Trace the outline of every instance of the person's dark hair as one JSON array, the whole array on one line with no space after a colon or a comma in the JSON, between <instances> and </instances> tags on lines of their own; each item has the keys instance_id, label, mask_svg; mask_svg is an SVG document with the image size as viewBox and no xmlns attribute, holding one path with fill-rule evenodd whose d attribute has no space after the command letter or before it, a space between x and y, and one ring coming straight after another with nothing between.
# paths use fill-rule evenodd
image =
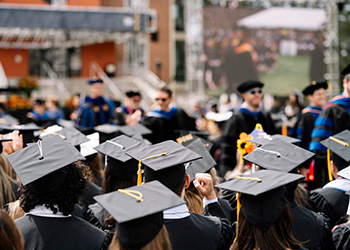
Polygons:
<instances>
[{"instance_id":1,"label":"person's dark hair","mask_svg":"<svg viewBox=\"0 0 350 250\"><path fill-rule=\"evenodd\" d=\"M164 92L168 94L169 98L172 97L172 90L171 90L167 87L163 87L159 89L160 92Z\"/></svg>"},{"instance_id":2,"label":"person's dark hair","mask_svg":"<svg viewBox=\"0 0 350 250\"><path fill-rule=\"evenodd\" d=\"M24 249L24 240L22 235L20 231L14 222L10 217L8 214L1 210L0 211L0 249L22 250Z\"/></svg>"},{"instance_id":3,"label":"person's dark hair","mask_svg":"<svg viewBox=\"0 0 350 250\"><path fill-rule=\"evenodd\" d=\"M89 167L92 173L89 179L89 180L99 186L101 186L101 181L103 172L102 171L102 165L101 156L98 152L97 154L95 154L88 156L84 157L86 158L86 163Z\"/></svg>"},{"instance_id":4,"label":"person's dark hair","mask_svg":"<svg viewBox=\"0 0 350 250\"><path fill-rule=\"evenodd\" d=\"M301 244L292 236L292 219L289 205L286 205L284 209L278 218L272 226L265 232L256 227L247 220L244 216L241 210L239 216L238 234L236 242L232 245L231 250L248 250L255 249L264 250L277 249L281 250L290 249Z\"/></svg>"},{"instance_id":5,"label":"person's dark hair","mask_svg":"<svg viewBox=\"0 0 350 250\"><path fill-rule=\"evenodd\" d=\"M173 191L179 196L181 196L182 191L184 187L186 180L186 178L187 174L186 174L183 180L178 187L174 190Z\"/></svg>"},{"instance_id":6,"label":"person's dark hair","mask_svg":"<svg viewBox=\"0 0 350 250\"><path fill-rule=\"evenodd\" d=\"M348 82L350 81L350 74L346 74L344 77L345 81Z\"/></svg>"},{"instance_id":7,"label":"person's dark hair","mask_svg":"<svg viewBox=\"0 0 350 250\"><path fill-rule=\"evenodd\" d=\"M108 169L108 165L106 165L103 176L104 176L102 184L103 192L104 193L109 193L117 190L118 189L122 189L134 186L137 184L137 177L136 172L133 176L126 180L118 178L117 176L113 175L109 168Z\"/></svg>"},{"instance_id":8,"label":"person's dark hair","mask_svg":"<svg viewBox=\"0 0 350 250\"><path fill-rule=\"evenodd\" d=\"M60 212L66 215L71 214L74 209L74 205L77 204L81 195L87 186L87 181L86 177L89 172L89 168L83 163L78 162L66 166L68 171L64 182L60 188L53 193L38 195L34 192L30 184L25 186L21 186L20 191L21 194L20 199L20 205L22 209L26 212L28 212L36 206L39 205L44 205L55 213Z\"/></svg>"}]
</instances>

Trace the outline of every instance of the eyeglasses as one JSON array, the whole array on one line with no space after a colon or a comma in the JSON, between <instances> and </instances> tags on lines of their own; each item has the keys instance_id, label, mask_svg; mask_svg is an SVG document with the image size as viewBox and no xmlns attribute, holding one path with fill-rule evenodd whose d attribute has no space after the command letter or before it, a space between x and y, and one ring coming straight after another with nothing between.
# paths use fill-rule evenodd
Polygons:
<instances>
[{"instance_id":1,"label":"eyeglasses","mask_svg":"<svg viewBox=\"0 0 350 250\"><path fill-rule=\"evenodd\" d=\"M165 102L168 98L157 98L154 100L159 101Z\"/></svg>"},{"instance_id":2,"label":"eyeglasses","mask_svg":"<svg viewBox=\"0 0 350 250\"><path fill-rule=\"evenodd\" d=\"M256 93L262 94L262 89L257 89L259 90L248 90L247 92L251 93L253 95Z\"/></svg>"}]
</instances>

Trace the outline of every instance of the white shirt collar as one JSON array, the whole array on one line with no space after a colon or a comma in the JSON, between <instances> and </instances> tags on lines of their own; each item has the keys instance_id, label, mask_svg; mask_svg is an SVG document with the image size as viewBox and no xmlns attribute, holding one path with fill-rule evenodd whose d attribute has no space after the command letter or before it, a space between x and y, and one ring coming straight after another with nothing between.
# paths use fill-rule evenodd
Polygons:
<instances>
[{"instance_id":1,"label":"white shirt collar","mask_svg":"<svg viewBox=\"0 0 350 250\"><path fill-rule=\"evenodd\" d=\"M177 206L163 211L163 218L166 219L181 219L190 216L189 210L188 209L185 203L181 205Z\"/></svg>"},{"instance_id":2,"label":"white shirt collar","mask_svg":"<svg viewBox=\"0 0 350 250\"><path fill-rule=\"evenodd\" d=\"M46 217L71 217L71 215L66 215L68 216L62 215L64 214L58 211L55 215L52 210L48 208L44 205L38 205L34 207L34 208L29 211L31 212L26 213L26 215L28 214L37 216ZM55 207L57 207L56 204Z\"/></svg>"}]
</instances>

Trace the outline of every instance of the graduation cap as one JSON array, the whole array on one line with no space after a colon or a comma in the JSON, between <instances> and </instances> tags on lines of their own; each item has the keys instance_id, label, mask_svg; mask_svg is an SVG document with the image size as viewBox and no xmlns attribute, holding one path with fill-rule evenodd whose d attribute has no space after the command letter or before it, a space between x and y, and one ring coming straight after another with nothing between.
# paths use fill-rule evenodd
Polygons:
<instances>
[{"instance_id":1,"label":"graduation cap","mask_svg":"<svg viewBox=\"0 0 350 250\"><path fill-rule=\"evenodd\" d=\"M74 127L67 127L52 133L50 134L55 134L59 135L64 139L68 141L74 146L78 146L83 143L86 142L90 141L89 140L86 136ZM45 135L44 136L40 136L42 139Z\"/></svg>"},{"instance_id":2,"label":"graduation cap","mask_svg":"<svg viewBox=\"0 0 350 250\"><path fill-rule=\"evenodd\" d=\"M138 162L130 156L126 154L126 149L143 148L145 144L124 135L122 135L107 141L101 144L94 148L94 149L103 154L107 155L107 164L108 168L112 174L120 179L124 179L126 180L133 176L137 174L138 166Z\"/></svg>"},{"instance_id":3,"label":"graduation cap","mask_svg":"<svg viewBox=\"0 0 350 250\"><path fill-rule=\"evenodd\" d=\"M165 210L180 205L185 202L170 190L157 181L153 181L140 186L136 186L125 189L120 189L114 192L94 197L95 200L114 217L117 222L117 227L116 232L118 240L125 249L140 249L153 240L159 232L163 226L163 210Z\"/></svg>"},{"instance_id":4,"label":"graduation cap","mask_svg":"<svg viewBox=\"0 0 350 250\"><path fill-rule=\"evenodd\" d=\"M350 64L348 64L346 68L344 68L342 72L341 72L343 76L344 76L350 73Z\"/></svg>"},{"instance_id":5,"label":"graduation cap","mask_svg":"<svg viewBox=\"0 0 350 250\"><path fill-rule=\"evenodd\" d=\"M210 151L213 145L213 143L196 135L197 134L193 134L189 132L186 134L181 134L181 136L175 140L178 142L178 143L184 146L186 146L190 144L194 141L198 139L200 139L202 143L206 148L209 152Z\"/></svg>"},{"instance_id":6,"label":"graduation cap","mask_svg":"<svg viewBox=\"0 0 350 250\"><path fill-rule=\"evenodd\" d=\"M276 138L284 141L290 143L296 143L300 142L300 139L295 138L278 134L274 134L276 135L270 135L260 138L256 138L249 140L248 141L252 142L258 145L263 145L267 143Z\"/></svg>"},{"instance_id":7,"label":"graduation cap","mask_svg":"<svg viewBox=\"0 0 350 250\"><path fill-rule=\"evenodd\" d=\"M189 149L188 149L173 141L168 140L154 145L131 149L125 152L139 162L138 167L139 167L138 174L138 184L142 182L141 175L141 169L142 165L146 166L144 170L146 182L154 180L158 180L166 186L174 191L180 186L186 175L184 164L201 158L201 156Z\"/></svg>"},{"instance_id":8,"label":"graduation cap","mask_svg":"<svg viewBox=\"0 0 350 250\"><path fill-rule=\"evenodd\" d=\"M94 77L88 80L88 82L89 85L96 83L103 83L103 80L102 79L97 77Z\"/></svg>"},{"instance_id":9,"label":"graduation cap","mask_svg":"<svg viewBox=\"0 0 350 250\"><path fill-rule=\"evenodd\" d=\"M33 141L34 139L34 131L37 131L43 129L43 128L38 126L34 123L30 123L26 124L12 126L0 123L0 131L1 129L4 133L9 132L11 132L18 129L23 136L23 140L24 144L26 144Z\"/></svg>"},{"instance_id":10,"label":"graduation cap","mask_svg":"<svg viewBox=\"0 0 350 250\"><path fill-rule=\"evenodd\" d=\"M152 143L148 140L143 138L141 134L139 133L137 133L132 136L131 137L131 138L144 143L148 145L152 145Z\"/></svg>"},{"instance_id":11,"label":"graduation cap","mask_svg":"<svg viewBox=\"0 0 350 250\"><path fill-rule=\"evenodd\" d=\"M12 154L7 157L11 165L24 186L30 184L35 192L39 194L48 194L54 191L61 186L65 179L68 170L65 167L80 160L86 160L73 145L65 141L59 135L52 135L44 138L36 143L31 143L26 147Z\"/></svg>"},{"instance_id":12,"label":"graduation cap","mask_svg":"<svg viewBox=\"0 0 350 250\"><path fill-rule=\"evenodd\" d=\"M195 178L196 173L203 173L207 172L213 167L217 165L216 161L215 161L201 141L199 138L188 145L186 147L194 152L198 153L198 154L204 158L200 159L199 159L190 163L187 168L186 171L189 176L190 176L192 182Z\"/></svg>"},{"instance_id":13,"label":"graduation cap","mask_svg":"<svg viewBox=\"0 0 350 250\"><path fill-rule=\"evenodd\" d=\"M295 169L313 157L314 153L292 144L282 140L276 138L256 149L242 158L257 165L265 169L285 172L289 172Z\"/></svg>"},{"instance_id":14,"label":"graduation cap","mask_svg":"<svg viewBox=\"0 0 350 250\"><path fill-rule=\"evenodd\" d=\"M152 134L152 131L143 125L139 123L134 125L128 126L129 125L120 126L119 129L120 132L130 137L138 133L142 134L140 135L145 135Z\"/></svg>"},{"instance_id":15,"label":"graduation cap","mask_svg":"<svg viewBox=\"0 0 350 250\"><path fill-rule=\"evenodd\" d=\"M206 115L206 119L208 120L212 120L218 123L227 121L227 120L231 118L233 114L233 112L229 111L225 112L218 113L212 112L208 112Z\"/></svg>"},{"instance_id":16,"label":"graduation cap","mask_svg":"<svg viewBox=\"0 0 350 250\"><path fill-rule=\"evenodd\" d=\"M262 88L264 85L264 84L256 80L248 80L240 84L237 88L237 89L240 93L244 93L253 88L260 87L258 88Z\"/></svg>"},{"instance_id":17,"label":"graduation cap","mask_svg":"<svg viewBox=\"0 0 350 250\"><path fill-rule=\"evenodd\" d=\"M333 161L339 170L340 170L348 166L350 161L350 132L349 130L345 130L324 140L320 143L328 149L327 151L328 171L330 181L334 179L333 178L330 169L330 161L331 155L330 151L332 151L332 157Z\"/></svg>"},{"instance_id":18,"label":"graduation cap","mask_svg":"<svg viewBox=\"0 0 350 250\"><path fill-rule=\"evenodd\" d=\"M95 127L94 126L94 130L100 133L108 134L112 134L118 132L120 130L120 126L111 124L102 124L104 125L99 125Z\"/></svg>"},{"instance_id":19,"label":"graduation cap","mask_svg":"<svg viewBox=\"0 0 350 250\"><path fill-rule=\"evenodd\" d=\"M287 202L287 190L283 187L286 185L300 180L305 178L303 175L286 173L267 170L262 170L243 177L239 176L232 180L215 186L219 188L231 190L239 193L238 198L237 214L239 211L239 207L242 203L241 212L249 222L263 231L266 232L277 219L285 207Z\"/></svg>"},{"instance_id":20,"label":"graduation cap","mask_svg":"<svg viewBox=\"0 0 350 250\"><path fill-rule=\"evenodd\" d=\"M311 95L317 90L323 88L323 89L327 89L328 87L328 83L327 81L323 81L315 82L317 81L312 81L312 83L305 88L302 92L304 95L304 96Z\"/></svg>"},{"instance_id":21,"label":"graduation cap","mask_svg":"<svg viewBox=\"0 0 350 250\"><path fill-rule=\"evenodd\" d=\"M6 114L0 117L0 124L2 124L10 126L14 124L18 123L18 119L8 114Z\"/></svg>"}]
</instances>

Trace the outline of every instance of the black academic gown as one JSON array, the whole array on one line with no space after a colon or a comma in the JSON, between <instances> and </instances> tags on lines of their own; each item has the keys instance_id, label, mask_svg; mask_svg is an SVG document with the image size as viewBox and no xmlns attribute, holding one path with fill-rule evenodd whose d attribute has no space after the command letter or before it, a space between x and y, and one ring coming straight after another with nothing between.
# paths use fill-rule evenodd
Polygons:
<instances>
[{"instance_id":1,"label":"black academic gown","mask_svg":"<svg viewBox=\"0 0 350 250\"><path fill-rule=\"evenodd\" d=\"M204 209L203 216L194 213L190 213L190 216L180 219L164 219L164 223L167 229L172 248L174 250L214 249L220 250L229 249L233 241L233 230L230 223L226 218L225 213L222 209L220 203L212 203Z\"/></svg>"},{"instance_id":2,"label":"black academic gown","mask_svg":"<svg viewBox=\"0 0 350 250\"><path fill-rule=\"evenodd\" d=\"M333 238L333 242L336 250L349 250L350 248L350 224L348 223L337 226L333 231L333 235L332 233Z\"/></svg>"},{"instance_id":3,"label":"black academic gown","mask_svg":"<svg viewBox=\"0 0 350 250\"><path fill-rule=\"evenodd\" d=\"M293 200L290 204L293 226L292 230L293 236L307 248L311 250L333 250L334 248L331 231L329 219L306 208L299 206Z\"/></svg>"},{"instance_id":4,"label":"black academic gown","mask_svg":"<svg viewBox=\"0 0 350 250\"><path fill-rule=\"evenodd\" d=\"M182 130L191 131L196 131L195 119L187 115L185 111L181 109L177 109L175 113L171 119L165 117L145 116L141 123L152 131L152 134L143 136L144 138L149 140L153 144L159 143L168 140L176 140L180 134L176 131Z\"/></svg>"},{"instance_id":5,"label":"black academic gown","mask_svg":"<svg viewBox=\"0 0 350 250\"><path fill-rule=\"evenodd\" d=\"M53 249L61 250L63 249L68 250L70 249L75 250L82 249L80 250L106 249L109 247L105 245L106 234L82 219L74 216L68 217L44 217L28 214L14 221L22 234L25 242L25 249L48 250L55 250Z\"/></svg>"},{"instance_id":6,"label":"black academic gown","mask_svg":"<svg viewBox=\"0 0 350 250\"><path fill-rule=\"evenodd\" d=\"M221 154L220 171L222 176L224 176L226 172L235 168L236 164L237 141L241 133L244 132L248 134L252 132L255 128L256 124L259 123L262 125L264 131L268 134L275 134L275 127L271 118L267 113L261 112L258 116L254 117L245 113L238 111L232 115L232 116L226 123L222 137L221 144L222 153Z\"/></svg>"},{"instance_id":7,"label":"black academic gown","mask_svg":"<svg viewBox=\"0 0 350 250\"><path fill-rule=\"evenodd\" d=\"M87 209L90 204L93 204L97 202L92 198L95 196L100 195L104 192L102 192L102 188L93 183L89 181L88 180L87 186L87 190L81 195L80 200L80 204L85 208L83 209Z\"/></svg>"},{"instance_id":8,"label":"black academic gown","mask_svg":"<svg viewBox=\"0 0 350 250\"><path fill-rule=\"evenodd\" d=\"M343 191L332 188L320 188L312 191L311 190L310 197L314 204L315 208L317 212L321 212L330 218L331 226L332 227L339 223L339 222L346 214L349 202L349 197Z\"/></svg>"}]
</instances>

